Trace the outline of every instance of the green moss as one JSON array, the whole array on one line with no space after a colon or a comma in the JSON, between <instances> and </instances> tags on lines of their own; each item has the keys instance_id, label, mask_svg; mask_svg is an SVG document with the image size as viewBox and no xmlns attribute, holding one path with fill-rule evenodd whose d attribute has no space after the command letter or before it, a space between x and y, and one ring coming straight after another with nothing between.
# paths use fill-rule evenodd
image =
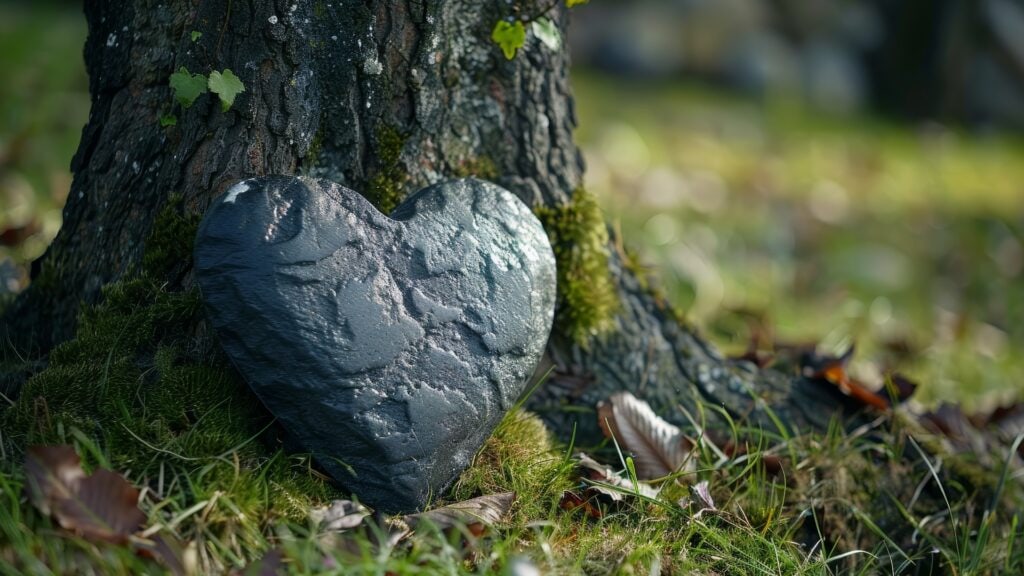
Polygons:
<instances>
[{"instance_id":1,"label":"green moss","mask_svg":"<svg viewBox=\"0 0 1024 576\"><path fill-rule=\"evenodd\" d=\"M144 272L155 278L164 278L176 271L186 269L191 259L195 237L200 221L199 215L183 213L183 196L176 194L171 196L165 206L158 214L145 244L142 266Z\"/></svg>"},{"instance_id":2,"label":"green moss","mask_svg":"<svg viewBox=\"0 0 1024 576\"><path fill-rule=\"evenodd\" d=\"M509 412L478 453L472 465L461 476L452 492L451 501L458 501L485 494L513 491L519 496L515 505L513 523L526 522L548 516L557 505L563 491L572 487L573 465L557 450L545 425L536 415L519 411Z\"/></svg>"},{"instance_id":3,"label":"green moss","mask_svg":"<svg viewBox=\"0 0 1024 576\"><path fill-rule=\"evenodd\" d=\"M309 147L304 156L304 164L308 167L316 166L323 148L323 144L325 136L325 131L322 120L320 129L315 133Z\"/></svg>"},{"instance_id":4,"label":"green moss","mask_svg":"<svg viewBox=\"0 0 1024 576\"><path fill-rule=\"evenodd\" d=\"M404 198L405 193L404 184L406 175L401 165L400 160L406 137L393 126L385 125L378 130L375 145L378 170L368 183L368 197L382 213L388 214L396 208Z\"/></svg>"},{"instance_id":5,"label":"green moss","mask_svg":"<svg viewBox=\"0 0 1024 576\"><path fill-rule=\"evenodd\" d=\"M583 189L574 190L571 203L555 207L541 206L534 210L548 233L558 266L558 307L555 324L557 329L583 347L587 347L591 338L610 330L619 305L618 295L608 265L608 235L603 216L595 198Z\"/></svg>"},{"instance_id":6,"label":"green moss","mask_svg":"<svg viewBox=\"0 0 1024 576\"><path fill-rule=\"evenodd\" d=\"M128 471L137 483L177 482L173 498L181 509L217 495L205 528L230 529L240 538L256 538L266 521L278 517L303 518L312 502L326 500L333 492L327 484L309 470L307 461L286 458L274 444L272 418L225 360L204 339L191 336L200 322L201 304L197 290L173 293L162 289L163 282L145 275L106 286L102 304L86 308L80 315L76 337L52 350L48 367L28 380L15 404L0 415L7 453L22 451L27 445L89 442L98 448L86 462Z\"/></svg>"}]
</instances>

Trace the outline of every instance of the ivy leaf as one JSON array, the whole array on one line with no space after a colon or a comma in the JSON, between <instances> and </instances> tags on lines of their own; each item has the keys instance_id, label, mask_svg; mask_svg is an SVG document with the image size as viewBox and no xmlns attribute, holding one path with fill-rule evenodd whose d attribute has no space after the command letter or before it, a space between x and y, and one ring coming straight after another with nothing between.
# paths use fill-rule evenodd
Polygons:
<instances>
[{"instance_id":1,"label":"ivy leaf","mask_svg":"<svg viewBox=\"0 0 1024 576\"><path fill-rule=\"evenodd\" d=\"M199 96L207 92L207 78L201 74L191 74L183 65L178 71L172 74L169 79L169 85L174 91L176 100L185 108L190 107Z\"/></svg>"},{"instance_id":2,"label":"ivy leaf","mask_svg":"<svg viewBox=\"0 0 1024 576\"><path fill-rule=\"evenodd\" d=\"M526 35L525 27L521 21L510 22L502 20L497 22L492 32L492 40L500 46L506 58L510 60L514 58L518 49L524 46Z\"/></svg>"},{"instance_id":3,"label":"ivy leaf","mask_svg":"<svg viewBox=\"0 0 1024 576\"><path fill-rule=\"evenodd\" d=\"M159 120L161 127L168 127L177 125L177 117L172 114L167 114L162 116Z\"/></svg>"},{"instance_id":4,"label":"ivy leaf","mask_svg":"<svg viewBox=\"0 0 1024 576\"><path fill-rule=\"evenodd\" d=\"M532 26L533 32L537 37L543 43L549 48L553 50L558 50L561 45L561 36L559 31L553 21L547 18L541 18L533 22Z\"/></svg>"},{"instance_id":5,"label":"ivy leaf","mask_svg":"<svg viewBox=\"0 0 1024 576\"><path fill-rule=\"evenodd\" d=\"M191 40L193 43L197 41L202 37L203 33L199 31L192 31L190 35Z\"/></svg>"},{"instance_id":6,"label":"ivy leaf","mask_svg":"<svg viewBox=\"0 0 1024 576\"><path fill-rule=\"evenodd\" d=\"M566 5L568 8L572 8L575 6L584 4L588 3L589 0L566 0Z\"/></svg>"},{"instance_id":7,"label":"ivy leaf","mask_svg":"<svg viewBox=\"0 0 1024 576\"><path fill-rule=\"evenodd\" d=\"M245 91L244 84L230 69L226 69L222 72L214 71L210 73L208 85L209 90L219 96L222 106L222 111L226 112L231 108L237 95Z\"/></svg>"}]
</instances>

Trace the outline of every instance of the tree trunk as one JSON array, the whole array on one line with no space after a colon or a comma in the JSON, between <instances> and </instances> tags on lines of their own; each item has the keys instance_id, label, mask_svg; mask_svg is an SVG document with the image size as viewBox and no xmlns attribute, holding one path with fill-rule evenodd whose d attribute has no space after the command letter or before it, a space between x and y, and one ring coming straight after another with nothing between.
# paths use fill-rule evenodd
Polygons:
<instances>
[{"instance_id":1,"label":"tree trunk","mask_svg":"<svg viewBox=\"0 0 1024 576\"><path fill-rule=\"evenodd\" d=\"M33 265L31 287L8 310L1 326L18 346L39 353L72 336L79 304L97 302L102 285L138 271L159 213L179 194L186 214L199 215L236 180L266 174L301 174L330 179L362 192L386 212L412 191L446 178L474 174L505 186L530 205L560 208L569 205L582 180L583 162L571 136L575 125L566 49L552 50L530 34L520 54L508 61L489 37L495 23L514 14L525 18L544 8L548 2L413 1L225 1L144 0L115 2L88 0L85 9L90 31L85 50L93 108L72 166L74 177L61 231L44 256ZM608 266L620 303L610 331L581 345L557 327L548 349L557 371L530 401L562 433L570 429L568 412L554 409L568 403L587 409L614 391L629 390L650 401L655 410L673 420L686 421L678 405L694 413L699 400L722 407L731 417L769 426L775 417L793 430L823 425L846 405L841 394L746 363L728 361L685 325L632 273L615 237L608 245ZM188 109L176 105L167 79L182 67L201 75L230 68L246 86L227 112L213 94L202 95ZM184 289L194 283L188 264L180 264L166 278L170 289ZM560 2L548 14L564 34L569 14ZM597 436L596 418L580 417L583 437Z\"/></svg>"}]
</instances>

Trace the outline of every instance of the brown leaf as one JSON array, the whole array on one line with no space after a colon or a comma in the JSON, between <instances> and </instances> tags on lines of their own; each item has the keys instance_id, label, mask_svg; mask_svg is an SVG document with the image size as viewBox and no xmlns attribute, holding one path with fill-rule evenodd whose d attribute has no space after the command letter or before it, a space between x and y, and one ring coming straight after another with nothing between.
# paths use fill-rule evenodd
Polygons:
<instances>
[{"instance_id":1,"label":"brown leaf","mask_svg":"<svg viewBox=\"0 0 1024 576\"><path fill-rule=\"evenodd\" d=\"M81 467L80 458L71 446L62 445L60 446L33 446L29 448L25 464L26 476L26 488L33 505L45 515L51 515L56 507L55 503L71 497L72 488L85 474Z\"/></svg>"},{"instance_id":2,"label":"brown leaf","mask_svg":"<svg viewBox=\"0 0 1024 576\"><path fill-rule=\"evenodd\" d=\"M171 534L159 534L151 539L137 538L132 538L132 544L138 556L158 561L165 565L174 576L185 576L190 572L185 568L184 555L184 548L179 540Z\"/></svg>"},{"instance_id":3,"label":"brown leaf","mask_svg":"<svg viewBox=\"0 0 1024 576\"><path fill-rule=\"evenodd\" d=\"M486 527L496 524L507 514L515 500L516 492L503 492L479 497L420 513L404 516L404 521L414 530L425 522L433 525L441 530L445 530L461 526L467 527L475 535L480 535Z\"/></svg>"},{"instance_id":4,"label":"brown leaf","mask_svg":"<svg viewBox=\"0 0 1024 576\"><path fill-rule=\"evenodd\" d=\"M596 519L602 518L603 514L600 508L592 504L590 499L585 499L571 491L564 491L559 503L560 508L567 511L571 511L581 509L590 517Z\"/></svg>"},{"instance_id":5,"label":"brown leaf","mask_svg":"<svg viewBox=\"0 0 1024 576\"><path fill-rule=\"evenodd\" d=\"M680 470L686 464L693 445L682 433L679 428L658 417L646 402L638 399L628 392L614 394L605 402L598 403L598 413L599 423L606 437L613 437L623 450L632 453L638 479L647 480L664 477Z\"/></svg>"},{"instance_id":6,"label":"brown leaf","mask_svg":"<svg viewBox=\"0 0 1024 576\"><path fill-rule=\"evenodd\" d=\"M56 518L61 526L91 540L99 540L123 544L146 518L137 505L139 492L120 475L106 469L99 469L87 477L81 469L79 458L70 446L34 446L29 449L26 464L29 491L32 500L39 510Z\"/></svg>"}]
</instances>

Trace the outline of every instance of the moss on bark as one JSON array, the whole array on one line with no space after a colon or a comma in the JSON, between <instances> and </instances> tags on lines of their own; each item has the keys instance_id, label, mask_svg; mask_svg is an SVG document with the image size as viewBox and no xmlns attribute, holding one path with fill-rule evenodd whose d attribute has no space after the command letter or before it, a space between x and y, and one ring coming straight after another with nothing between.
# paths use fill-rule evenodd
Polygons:
<instances>
[{"instance_id":1,"label":"moss on bark","mask_svg":"<svg viewBox=\"0 0 1024 576\"><path fill-rule=\"evenodd\" d=\"M619 308L619 299L608 263L608 232L600 209L594 197L581 187L573 192L571 203L555 206L539 206L534 210L549 236L557 263L558 301L554 328L586 349L591 339L614 328L614 317Z\"/></svg>"},{"instance_id":2,"label":"moss on bark","mask_svg":"<svg viewBox=\"0 0 1024 576\"><path fill-rule=\"evenodd\" d=\"M384 214L388 214L396 208L405 197L405 185L406 175L402 167L400 160L406 137L393 126L385 125L378 130L375 143L379 170L376 175L371 178L368 185L368 196L372 203Z\"/></svg>"}]
</instances>

